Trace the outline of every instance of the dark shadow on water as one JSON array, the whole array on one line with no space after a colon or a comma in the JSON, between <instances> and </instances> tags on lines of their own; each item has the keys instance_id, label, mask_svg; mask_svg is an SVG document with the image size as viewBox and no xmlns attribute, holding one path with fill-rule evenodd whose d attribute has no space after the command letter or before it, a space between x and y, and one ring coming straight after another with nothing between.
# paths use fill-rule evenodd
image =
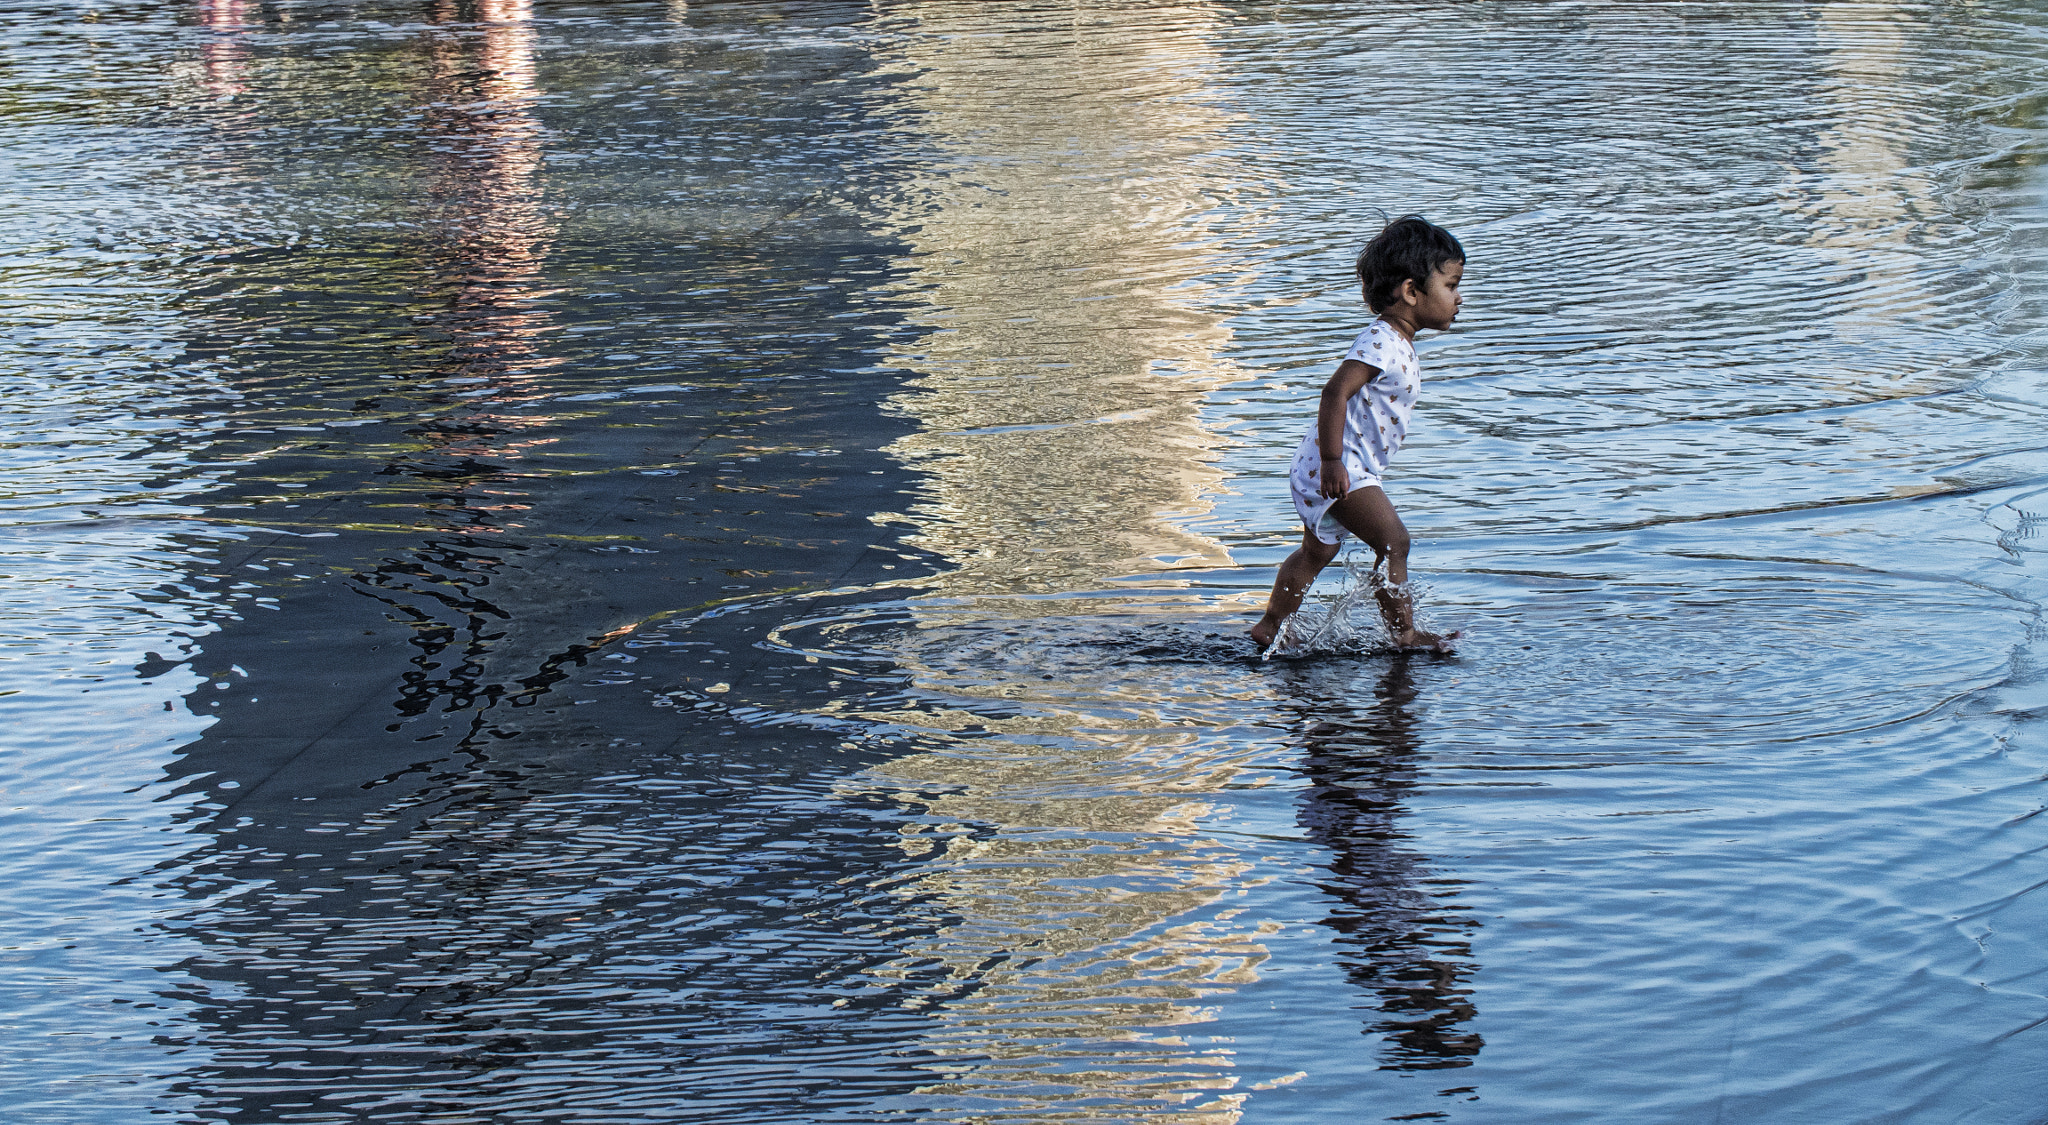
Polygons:
<instances>
[{"instance_id":1,"label":"dark shadow on water","mask_svg":"<svg viewBox=\"0 0 2048 1125\"><path fill-rule=\"evenodd\" d=\"M182 654L207 681L186 702L215 723L168 768L168 785L205 794L185 827L194 846L145 875L187 903L165 926L186 950L171 994L187 1016L160 1039L191 1062L179 1089L203 1121L646 1120L819 1121L929 1080L911 1056L924 1020L900 1004L929 981L877 989L871 970L947 920L878 886L905 869L893 808L840 795L838 781L883 756L816 730L756 727L659 703L664 690L771 678L790 691L825 691L830 672L758 648L766 615L734 612L692 630L686 643L648 640L653 623L779 589L860 589L929 568L883 520L917 484L880 451L910 427L877 408L901 383L877 345L907 330L856 290L885 280L902 247L864 232L855 213L806 203L822 182L856 195L843 151L874 126L803 103L828 78L842 100L867 82L858 54L783 52L762 84L713 41L731 89L700 94L741 104L764 157L787 161L796 198L742 201L777 220L757 231L693 231L691 222L565 226L550 200L611 187L543 177L544 138L591 125L540 105L546 63L520 0L420 5L435 30L384 45L386 66L365 69L420 109L403 152L419 188L395 234L337 233L317 244L218 256L190 289L198 350L233 358L209 460L243 467L208 495L207 517L232 531L194 587L222 592L216 630ZM688 43L640 47L632 65L699 66ZM378 112L382 90L328 90L334 113ZM820 24L860 14L852 5L808 4L789 11ZM306 91L253 91L287 114Z\"/></svg>"}]
</instances>

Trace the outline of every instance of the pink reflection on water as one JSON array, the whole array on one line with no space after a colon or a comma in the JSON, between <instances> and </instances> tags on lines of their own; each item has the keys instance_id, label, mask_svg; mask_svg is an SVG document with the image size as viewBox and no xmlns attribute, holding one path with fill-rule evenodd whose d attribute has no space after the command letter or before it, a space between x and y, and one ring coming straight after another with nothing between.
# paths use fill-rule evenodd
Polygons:
<instances>
[{"instance_id":1,"label":"pink reflection on water","mask_svg":"<svg viewBox=\"0 0 2048 1125\"><path fill-rule=\"evenodd\" d=\"M247 68L248 48L242 35L249 23L244 0L199 0L198 11L201 23L214 32L201 49L204 77L202 88L215 97L245 93L244 75Z\"/></svg>"},{"instance_id":2,"label":"pink reflection on water","mask_svg":"<svg viewBox=\"0 0 2048 1125\"><path fill-rule=\"evenodd\" d=\"M447 304L434 323L453 339L439 374L454 380L478 403L461 424L430 435L434 455L450 458L503 460L531 445L517 436L548 419L507 409L543 396L542 372L557 362L540 353L539 339L553 327L553 317L539 303L554 292L545 285L544 269L557 229L543 204L544 128L535 111L539 96L531 0L479 0L468 6L441 0L432 11L437 24L468 23L473 34L432 34L421 95L427 103L423 137L428 155L426 223L434 238L426 253L431 294Z\"/></svg>"}]
</instances>

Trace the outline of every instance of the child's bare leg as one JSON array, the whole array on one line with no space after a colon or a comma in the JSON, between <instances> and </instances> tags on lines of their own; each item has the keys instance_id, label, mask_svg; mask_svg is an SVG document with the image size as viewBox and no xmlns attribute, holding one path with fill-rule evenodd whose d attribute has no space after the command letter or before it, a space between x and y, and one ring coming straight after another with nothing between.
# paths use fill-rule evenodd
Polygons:
<instances>
[{"instance_id":1,"label":"child's bare leg","mask_svg":"<svg viewBox=\"0 0 2048 1125\"><path fill-rule=\"evenodd\" d=\"M1305 527L1302 544L1281 565L1264 615L1250 631L1250 636L1262 650L1271 645L1283 621L1297 611L1306 593L1322 570L1336 557L1338 545L1324 543Z\"/></svg>"},{"instance_id":2,"label":"child's bare leg","mask_svg":"<svg viewBox=\"0 0 2048 1125\"><path fill-rule=\"evenodd\" d=\"M1339 523L1376 551L1375 569L1384 561L1386 584L1374 592L1392 638L1397 646L1449 649L1448 638L1415 629L1413 618L1413 602L1407 586L1410 538L1400 518L1381 488L1369 485L1352 491L1331 508Z\"/></svg>"}]
</instances>

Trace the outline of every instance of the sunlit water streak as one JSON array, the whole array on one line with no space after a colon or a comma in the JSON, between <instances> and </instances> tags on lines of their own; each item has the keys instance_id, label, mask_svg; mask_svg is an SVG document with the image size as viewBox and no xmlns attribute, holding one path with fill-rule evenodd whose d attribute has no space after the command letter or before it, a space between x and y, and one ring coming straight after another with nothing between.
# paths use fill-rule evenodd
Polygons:
<instances>
[{"instance_id":1,"label":"sunlit water streak","mask_svg":"<svg viewBox=\"0 0 2048 1125\"><path fill-rule=\"evenodd\" d=\"M747 4L542 5L496 0L322 6L199 0L159 12L33 8L5 17L12 166L0 228L8 443L0 681L11 715L7 870L17 911L4 963L11 1121L874 1121L2038 1121L2043 1113L2039 603L2042 506L2040 16L2017 7L1919 5ZM1242 634L1293 541L1283 471L1323 378L1362 318L1346 266L1380 210L1425 210L1471 250L1465 320L1425 341L1421 425L1390 476L1434 626L1468 631L1456 658L1385 653L1362 579L1325 578L1310 656L1262 661Z\"/></svg>"}]
</instances>

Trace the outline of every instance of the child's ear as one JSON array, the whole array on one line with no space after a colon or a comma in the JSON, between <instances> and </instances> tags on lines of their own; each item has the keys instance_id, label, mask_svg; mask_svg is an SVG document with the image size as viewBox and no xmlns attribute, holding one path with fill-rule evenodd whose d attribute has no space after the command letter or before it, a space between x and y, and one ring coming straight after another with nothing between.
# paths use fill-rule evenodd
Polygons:
<instances>
[{"instance_id":1,"label":"child's ear","mask_svg":"<svg viewBox=\"0 0 2048 1125\"><path fill-rule=\"evenodd\" d=\"M1422 289L1413 278L1405 278L1401 282L1396 294L1398 303L1405 305L1418 304L1423 293Z\"/></svg>"}]
</instances>

